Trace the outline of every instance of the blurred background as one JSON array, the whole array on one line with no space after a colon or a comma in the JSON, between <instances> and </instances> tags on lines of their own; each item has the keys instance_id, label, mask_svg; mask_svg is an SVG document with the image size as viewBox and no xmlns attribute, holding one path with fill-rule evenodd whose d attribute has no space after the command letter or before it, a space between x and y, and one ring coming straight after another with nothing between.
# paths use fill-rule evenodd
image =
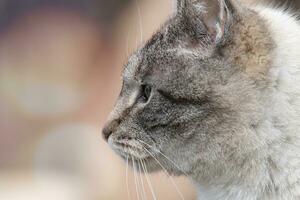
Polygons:
<instances>
[{"instance_id":1,"label":"blurred background","mask_svg":"<svg viewBox=\"0 0 300 200\"><path fill-rule=\"evenodd\" d=\"M122 67L130 53L153 33L172 12L173 0L9 0L0 0L0 200L53 200L131 200L137 199L134 173L129 169L127 174L124 162L111 151L101 137L101 128L117 97L121 86L121 73ZM160 172L149 176L158 199L181 199L169 177ZM192 186L186 178L174 178L175 182L186 200L193 200L196 196ZM147 199L152 199L151 191L147 185L147 181L143 175L140 181L145 183ZM300 2L287 0L280 2L296 9ZM126 186L126 173L128 178L129 193ZM242 0L249 4L256 0Z\"/></svg>"}]
</instances>

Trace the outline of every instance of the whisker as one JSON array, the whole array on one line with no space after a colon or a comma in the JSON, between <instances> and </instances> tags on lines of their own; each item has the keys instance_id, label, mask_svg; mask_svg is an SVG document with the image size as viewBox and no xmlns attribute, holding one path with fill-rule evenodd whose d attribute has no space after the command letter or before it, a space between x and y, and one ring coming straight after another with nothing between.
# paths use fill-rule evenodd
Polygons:
<instances>
[{"instance_id":1,"label":"whisker","mask_svg":"<svg viewBox=\"0 0 300 200\"><path fill-rule=\"evenodd\" d=\"M126 52L128 58L130 54L129 51L129 46L130 32L130 28L127 33L126 40Z\"/></svg>"},{"instance_id":2,"label":"whisker","mask_svg":"<svg viewBox=\"0 0 300 200\"><path fill-rule=\"evenodd\" d=\"M143 181L141 171L142 173L141 166L141 160L139 159L138 165L140 180L142 188L142 193L143 199L147 199L145 190L144 183Z\"/></svg>"},{"instance_id":3,"label":"whisker","mask_svg":"<svg viewBox=\"0 0 300 200\"><path fill-rule=\"evenodd\" d=\"M127 155L126 160L126 185L128 198L131 199L130 190L129 190L128 175L128 159L129 159Z\"/></svg>"},{"instance_id":4,"label":"whisker","mask_svg":"<svg viewBox=\"0 0 300 200\"><path fill-rule=\"evenodd\" d=\"M134 179L136 192L137 199L139 200L140 198L138 187L136 173L136 169L135 162L133 157L130 158L132 158L133 166Z\"/></svg>"},{"instance_id":5,"label":"whisker","mask_svg":"<svg viewBox=\"0 0 300 200\"><path fill-rule=\"evenodd\" d=\"M181 191L179 189L177 185L174 181L172 177L171 176L167 176L171 179L168 180L170 180L172 184L175 188L177 192L180 196L182 200L185 200L183 195ZM168 172L162 164L156 159L152 153L145 148L143 148L156 162L160 165L165 172L166 175L168 175Z\"/></svg>"},{"instance_id":6,"label":"whisker","mask_svg":"<svg viewBox=\"0 0 300 200\"><path fill-rule=\"evenodd\" d=\"M185 175L188 176L188 174L177 165L174 161L164 154L159 150L156 148L152 148L154 147L145 142L136 138L136 140L142 143L152 149L155 149L155 152L159 153L161 155L165 158L172 164L180 171Z\"/></svg>"},{"instance_id":7,"label":"whisker","mask_svg":"<svg viewBox=\"0 0 300 200\"><path fill-rule=\"evenodd\" d=\"M141 161L142 167L145 173L146 180L148 184L148 185L150 188L151 193L154 200L157 200L154 190L152 186L152 184L150 180L148 175L148 171L146 166L144 162L143 161L142 159Z\"/></svg>"},{"instance_id":8,"label":"whisker","mask_svg":"<svg viewBox=\"0 0 300 200\"><path fill-rule=\"evenodd\" d=\"M135 0L137 10L139 19L139 23L140 35L140 41L142 44L143 40L143 33L142 18L141 11L140 7L138 3L138 0Z\"/></svg>"}]
</instances>

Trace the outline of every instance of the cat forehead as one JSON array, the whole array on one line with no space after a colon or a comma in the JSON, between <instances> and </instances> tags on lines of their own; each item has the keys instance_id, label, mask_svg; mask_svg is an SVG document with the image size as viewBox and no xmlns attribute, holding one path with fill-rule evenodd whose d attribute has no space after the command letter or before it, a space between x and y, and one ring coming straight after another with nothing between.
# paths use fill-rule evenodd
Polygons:
<instances>
[{"instance_id":1,"label":"cat forehead","mask_svg":"<svg viewBox=\"0 0 300 200\"><path fill-rule=\"evenodd\" d=\"M123 71L123 77L126 79L131 80L129 79L134 79L135 77L136 72L139 65L139 59L140 61L138 54L135 54L131 56L128 61L126 66L125 67Z\"/></svg>"},{"instance_id":2,"label":"cat forehead","mask_svg":"<svg viewBox=\"0 0 300 200\"><path fill-rule=\"evenodd\" d=\"M147 42L130 57L126 66L125 67L123 75L125 79L137 79L141 76L152 71L153 71L154 66L158 71L160 67L164 68L171 65L177 65L179 61L186 60L192 60L196 58L201 59L209 57L212 53L211 49L204 45L200 45L195 48L192 48L187 45L184 39L185 35L181 30L181 24L178 19L175 17L168 20Z\"/></svg>"},{"instance_id":3,"label":"cat forehead","mask_svg":"<svg viewBox=\"0 0 300 200\"><path fill-rule=\"evenodd\" d=\"M135 52L129 59L126 66L125 67L123 73L123 77L127 79L137 79L138 75L139 75L144 72L146 68L148 68L154 63L158 64L161 61L163 61L163 59L159 59L159 57L165 56L166 59L168 53L170 57L170 53L171 47L167 45L164 34L161 32L157 32L157 33L153 35L149 41L142 47Z\"/></svg>"}]
</instances>

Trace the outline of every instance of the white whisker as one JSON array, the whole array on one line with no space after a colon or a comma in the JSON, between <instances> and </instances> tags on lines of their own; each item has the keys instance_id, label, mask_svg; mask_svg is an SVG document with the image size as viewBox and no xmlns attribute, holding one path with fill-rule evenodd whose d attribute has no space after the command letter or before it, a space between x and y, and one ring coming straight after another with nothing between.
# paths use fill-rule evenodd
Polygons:
<instances>
[{"instance_id":1,"label":"white whisker","mask_svg":"<svg viewBox=\"0 0 300 200\"><path fill-rule=\"evenodd\" d=\"M141 161L142 167L145 173L146 180L148 184L148 185L150 188L150 190L152 194L153 199L156 200L157 200L155 193L150 180L148 176L148 171L146 166L143 161L142 159Z\"/></svg>"},{"instance_id":2,"label":"white whisker","mask_svg":"<svg viewBox=\"0 0 300 200\"><path fill-rule=\"evenodd\" d=\"M155 152L159 153L161 155L165 158L172 164L180 171L185 175L188 177L189 177L186 172L179 167L176 163L167 156L164 154L159 150L155 148ZM145 142L136 138L136 140L144 144L150 148L153 149L153 146L152 146Z\"/></svg>"},{"instance_id":3,"label":"white whisker","mask_svg":"<svg viewBox=\"0 0 300 200\"><path fill-rule=\"evenodd\" d=\"M133 167L134 179L136 192L137 198L139 200L140 198L139 190L137 180L136 170L135 161L133 157L132 156Z\"/></svg>"},{"instance_id":4,"label":"white whisker","mask_svg":"<svg viewBox=\"0 0 300 200\"><path fill-rule=\"evenodd\" d=\"M140 36L140 41L142 44L143 40L143 33L142 18L141 11L140 7L138 3L138 0L135 0L136 5L138 14L139 22Z\"/></svg>"},{"instance_id":5,"label":"white whisker","mask_svg":"<svg viewBox=\"0 0 300 200\"><path fill-rule=\"evenodd\" d=\"M140 159L138 163L139 175L142 188L142 193L143 199L147 199L145 190L144 183L143 181L141 171L142 173L141 166L141 161Z\"/></svg>"},{"instance_id":6,"label":"white whisker","mask_svg":"<svg viewBox=\"0 0 300 200\"><path fill-rule=\"evenodd\" d=\"M128 175L128 159L129 159L127 155L126 160L126 180L127 194L129 199L131 199L130 190L129 190Z\"/></svg>"},{"instance_id":7,"label":"white whisker","mask_svg":"<svg viewBox=\"0 0 300 200\"><path fill-rule=\"evenodd\" d=\"M168 180L170 180L172 184L175 188L177 192L180 196L182 200L185 200L183 195L181 191L179 189L177 185L174 181L172 177L170 175L169 177L170 179ZM152 153L145 148L143 148L157 163L161 166L164 171L165 171L166 175L168 175L168 172L162 164L156 159Z\"/></svg>"},{"instance_id":8,"label":"white whisker","mask_svg":"<svg viewBox=\"0 0 300 200\"><path fill-rule=\"evenodd\" d=\"M126 50L127 56L128 58L130 54L129 53L129 46L130 32L130 28L127 33L126 40Z\"/></svg>"}]
</instances>

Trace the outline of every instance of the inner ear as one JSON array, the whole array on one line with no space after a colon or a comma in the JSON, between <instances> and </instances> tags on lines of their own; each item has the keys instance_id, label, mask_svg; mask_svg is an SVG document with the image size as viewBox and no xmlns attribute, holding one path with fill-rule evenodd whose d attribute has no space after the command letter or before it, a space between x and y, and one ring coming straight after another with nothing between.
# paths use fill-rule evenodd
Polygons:
<instances>
[{"instance_id":1,"label":"inner ear","mask_svg":"<svg viewBox=\"0 0 300 200\"><path fill-rule=\"evenodd\" d=\"M183 15L189 18L193 22L193 26L198 26L203 25L206 31L206 32L213 42L217 43L221 41L224 36L225 36L227 28L232 22L235 10L233 5L230 0L177 0L177 10L178 14Z\"/></svg>"},{"instance_id":2,"label":"inner ear","mask_svg":"<svg viewBox=\"0 0 300 200\"><path fill-rule=\"evenodd\" d=\"M229 15L227 7L224 1L222 0L205 0L203 1L204 5L203 19L202 19L205 26L209 34L214 41L218 41L224 36L226 23L228 19Z\"/></svg>"}]
</instances>

